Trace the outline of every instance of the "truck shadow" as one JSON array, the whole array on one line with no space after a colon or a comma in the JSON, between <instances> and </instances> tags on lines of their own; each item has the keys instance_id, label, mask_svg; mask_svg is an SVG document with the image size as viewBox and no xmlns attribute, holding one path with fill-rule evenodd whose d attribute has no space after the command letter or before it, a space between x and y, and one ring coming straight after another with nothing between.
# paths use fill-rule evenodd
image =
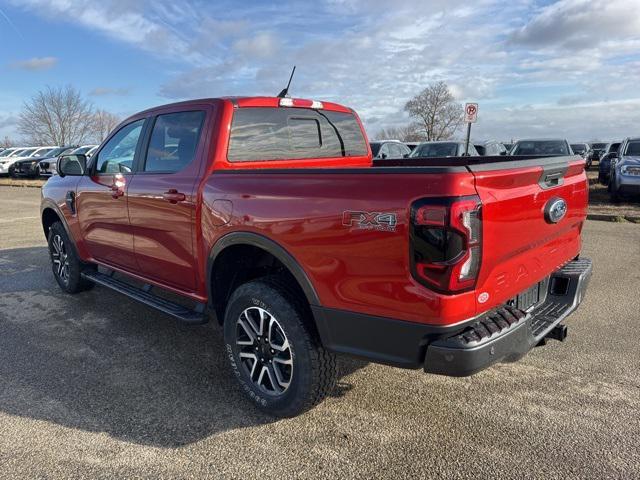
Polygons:
<instances>
[{"instance_id":1,"label":"truck shadow","mask_svg":"<svg viewBox=\"0 0 640 480\"><path fill-rule=\"evenodd\" d=\"M220 432L274 422L274 418L257 411L241 393L228 367L224 353L221 329L216 325L189 327L178 324L170 318L103 288L98 288L73 296L62 294L51 273L45 247L0 250L0 410L8 414L53 422L64 426L94 432L104 432L119 439L145 445L174 448L193 443ZM347 376L366 365L363 361L340 358L340 380L334 395L341 396L351 389Z\"/></svg>"}]
</instances>

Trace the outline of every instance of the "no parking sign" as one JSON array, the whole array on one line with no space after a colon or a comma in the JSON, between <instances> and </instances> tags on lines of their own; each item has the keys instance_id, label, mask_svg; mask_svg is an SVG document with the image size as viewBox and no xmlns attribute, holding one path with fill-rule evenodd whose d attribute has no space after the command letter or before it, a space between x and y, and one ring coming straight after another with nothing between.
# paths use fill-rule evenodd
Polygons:
<instances>
[{"instance_id":1,"label":"no parking sign","mask_svg":"<svg viewBox=\"0 0 640 480\"><path fill-rule=\"evenodd\" d=\"M467 123L474 123L477 121L478 105L477 103L468 103L466 104L465 105L465 120L463 120Z\"/></svg>"}]
</instances>

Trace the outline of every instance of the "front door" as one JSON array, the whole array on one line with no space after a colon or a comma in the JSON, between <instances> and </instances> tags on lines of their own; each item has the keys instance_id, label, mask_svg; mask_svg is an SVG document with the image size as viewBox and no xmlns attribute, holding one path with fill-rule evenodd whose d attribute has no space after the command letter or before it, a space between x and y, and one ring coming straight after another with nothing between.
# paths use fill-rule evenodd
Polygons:
<instances>
[{"instance_id":1,"label":"front door","mask_svg":"<svg viewBox=\"0 0 640 480\"><path fill-rule=\"evenodd\" d=\"M148 147L138 163L137 172L128 187L128 208L134 239L134 248L139 267L144 276L168 286L187 291L196 291L197 273L193 233L195 217L197 181L204 156L203 134L207 111L203 110L173 111L157 115L150 130Z\"/></svg>"},{"instance_id":2,"label":"front door","mask_svg":"<svg viewBox=\"0 0 640 480\"><path fill-rule=\"evenodd\" d=\"M83 176L78 185L76 202L80 228L88 250L92 257L99 262L129 270L138 270L133 248L133 238L127 208L127 189L133 175L133 165L140 147L145 118L132 122L118 130L94 156L89 175Z\"/></svg>"}]
</instances>

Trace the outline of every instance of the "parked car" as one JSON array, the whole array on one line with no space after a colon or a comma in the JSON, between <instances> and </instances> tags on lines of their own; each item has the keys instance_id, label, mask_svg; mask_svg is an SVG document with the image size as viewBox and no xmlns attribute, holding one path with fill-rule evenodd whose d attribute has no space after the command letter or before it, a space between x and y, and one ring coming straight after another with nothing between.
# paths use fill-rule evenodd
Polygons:
<instances>
[{"instance_id":1,"label":"parked car","mask_svg":"<svg viewBox=\"0 0 640 480\"><path fill-rule=\"evenodd\" d=\"M593 153L592 156L592 160L596 160L599 161L601 157L605 154L605 150L607 149L608 143L604 142L593 142L589 144Z\"/></svg>"},{"instance_id":2,"label":"parked car","mask_svg":"<svg viewBox=\"0 0 640 480\"><path fill-rule=\"evenodd\" d=\"M15 162L10 168L9 174L15 178L21 177L36 178L42 174L41 167L44 162L54 163L59 156L77 148L76 146L71 146L69 147L59 147L47 150L42 156L33 157Z\"/></svg>"},{"instance_id":3,"label":"parked car","mask_svg":"<svg viewBox=\"0 0 640 480\"><path fill-rule=\"evenodd\" d=\"M503 146L504 146L507 151L508 155L512 149L514 144L510 142L501 142Z\"/></svg>"},{"instance_id":4,"label":"parked car","mask_svg":"<svg viewBox=\"0 0 640 480\"><path fill-rule=\"evenodd\" d=\"M507 154L507 150L501 142L493 141L485 141L487 142L474 143L475 148L479 155L484 156L494 156L505 155Z\"/></svg>"},{"instance_id":5,"label":"parked car","mask_svg":"<svg viewBox=\"0 0 640 480\"><path fill-rule=\"evenodd\" d=\"M622 142L613 142L608 144L602 151L603 152L600 158L599 163L599 170L598 181L604 185L608 185L610 179L611 167L611 160L616 157L619 149Z\"/></svg>"},{"instance_id":6,"label":"parked car","mask_svg":"<svg viewBox=\"0 0 640 480\"><path fill-rule=\"evenodd\" d=\"M80 147L67 147L72 151L65 150L64 152L58 153L47 158L40 160L38 167L41 176L50 176L56 173L57 158L64 153L75 154L83 154L90 158L93 152L98 147L95 145L85 145Z\"/></svg>"},{"instance_id":7,"label":"parked car","mask_svg":"<svg viewBox=\"0 0 640 480\"><path fill-rule=\"evenodd\" d=\"M30 147L14 151L9 157L0 158L0 175L7 175L10 173L10 169L13 164L18 161L30 158L37 152L43 148L41 147Z\"/></svg>"},{"instance_id":8,"label":"parked car","mask_svg":"<svg viewBox=\"0 0 640 480\"><path fill-rule=\"evenodd\" d=\"M370 142L370 146L372 153L374 159L395 159L404 158L410 154L411 150L404 144L396 140L387 140L383 141L374 141Z\"/></svg>"},{"instance_id":9,"label":"parked car","mask_svg":"<svg viewBox=\"0 0 640 480\"><path fill-rule=\"evenodd\" d=\"M410 153L410 158L423 157L429 157L433 158L440 157L447 157L464 156L465 154L466 142L450 141L431 141L429 142L423 142ZM468 155L471 156L480 156L479 155L474 145L470 142L468 150Z\"/></svg>"},{"instance_id":10,"label":"parked car","mask_svg":"<svg viewBox=\"0 0 640 480\"><path fill-rule=\"evenodd\" d=\"M591 148L588 143L572 143L570 145L572 150L574 154L581 155L586 161L586 168L588 169L591 167L593 159L593 152Z\"/></svg>"},{"instance_id":11,"label":"parked car","mask_svg":"<svg viewBox=\"0 0 640 480\"><path fill-rule=\"evenodd\" d=\"M527 155L573 155L573 152L567 140L559 139L525 139L516 141L510 155L518 156Z\"/></svg>"},{"instance_id":12,"label":"parked car","mask_svg":"<svg viewBox=\"0 0 640 480\"><path fill-rule=\"evenodd\" d=\"M623 141L616 156L611 159L609 189L612 201L617 202L621 196L629 194L640 195L640 137L628 138Z\"/></svg>"},{"instance_id":13,"label":"parked car","mask_svg":"<svg viewBox=\"0 0 640 480\"><path fill-rule=\"evenodd\" d=\"M11 148L5 149L0 156L0 160L14 156L24 149L24 147L13 147Z\"/></svg>"},{"instance_id":14,"label":"parked car","mask_svg":"<svg viewBox=\"0 0 640 480\"><path fill-rule=\"evenodd\" d=\"M55 279L64 292L77 293L98 283L192 325L211 318L223 324L225 357L246 398L272 415L294 416L312 407L332 391L336 380L336 353L353 354L377 362L444 375L467 376L500 361L514 361L548 338L565 339L566 327L561 323L584 299L592 262L579 256L587 206L586 176L580 160L568 156L533 158L521 166L484 156L465 164L458 159L398 159L375 167L359 120L353 110L337 104L290 98L236 97L188 101L150 109L126 119L88 160L83 154L60 156L57 173L42 188L41 217ZM559 173L552 181L529 174L532 166ZM183 297L190 307L154 293L158 287ZM73 304L94 299L79 297Z\"/></svg>"}]
</instances>

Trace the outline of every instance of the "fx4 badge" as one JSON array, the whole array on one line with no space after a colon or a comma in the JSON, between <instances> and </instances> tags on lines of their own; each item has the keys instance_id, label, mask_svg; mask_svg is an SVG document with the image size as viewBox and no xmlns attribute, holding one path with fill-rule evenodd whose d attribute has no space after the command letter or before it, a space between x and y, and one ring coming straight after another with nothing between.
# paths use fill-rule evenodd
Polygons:
<instances>
[{"instance_id":1,"label":"fx4 badge","mask_svg":"<svg viewBox=\"0 0 640 480\"><path fill-rule=\"evenodd\" d=\"M396 214L392 213L388 213L355 211L343 211L342 224L345 226L352 226L358 229L370 230L387 231L394 232L397 224Z\"/></svg>"}]
</instances>

